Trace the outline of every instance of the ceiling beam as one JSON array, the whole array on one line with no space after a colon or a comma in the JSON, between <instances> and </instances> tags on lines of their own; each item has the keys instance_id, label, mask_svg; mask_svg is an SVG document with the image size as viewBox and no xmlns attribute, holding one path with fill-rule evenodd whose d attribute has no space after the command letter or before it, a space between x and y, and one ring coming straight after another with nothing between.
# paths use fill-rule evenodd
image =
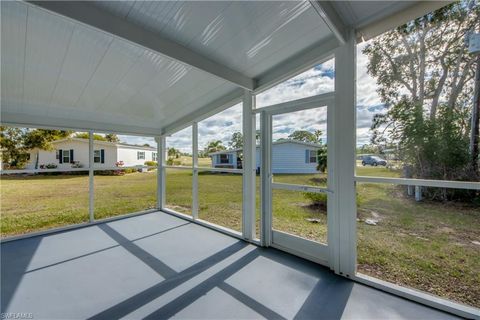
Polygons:
<instances>
[{"instance_id":1,"label":"ceiling beam","mask_svg":"<svg viewBox=\"0 0 480 320\"><path fill-rule=\"evenodd\" d=\"M130 42L162 55L178 61L232 83L244 89L253 90L255 87L255 80L248 77L239 72L212 60L188 48L128 21L123 18L113 15L87 1L26 1L26 2L54 13L63 16Z\"/></svg>"},{"instance_id":2,"label":"ceiling beam","mask_svg":"<svg viewBox=\"0 0 480 320\"><path fill-rule=\"evenodd\" d=\"M319 1L311 0L310 3L323 20L328 27L335 36L341 45L345 44L346 34L346 29L347 29L342 20L332 5L330 1Z\"/></svg>"},{"instance_id":3,"label":"ceiling beam","mask_svg":"<svg viewBox=\"0 0 480 320\"><path fill-rule=\"evenodd\" d=\"M98 133L110 133L134 135L145 136L157 136L161 134L160 128L143 127L93 121L89 120L79 120L47 116L34 115L23 113L16 113L6 112L2 110L1 115L1 124L18 127L42 128L49 129L70 130L81 131L92 130Z\"/></svg>"}]
</instances>

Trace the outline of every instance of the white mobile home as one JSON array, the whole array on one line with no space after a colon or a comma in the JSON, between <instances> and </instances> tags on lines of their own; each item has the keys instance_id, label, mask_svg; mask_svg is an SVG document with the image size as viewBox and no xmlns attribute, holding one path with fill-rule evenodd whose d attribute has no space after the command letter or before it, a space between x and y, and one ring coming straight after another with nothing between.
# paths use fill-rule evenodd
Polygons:
<instances>
[{"instance_id":1,"label":"white mobile home","mask_svg":"<svg viewBox=\"0 0 480 320\"><path fill-rule=\"evenodd\" d=\"M34 149L29 152L30 159L27 165L27 169L44 168L48 165L56 165L58 168L65 169L73 167L88 167L89 139L73 138L52 141L53 149L51 150ZM94 163L95 167L102 167L109 168L117 166L135 166L144 165L146 161L157 161L157 152L156 148L148 146L143 146L94 140Z\"/></svg>"},{"instance_id":2,"label":"white mobile home","mask_svg":"<svg viewBox=\"0 0 480 320\"><path fill-rule=\"evenodd\" d=\"M316 170L317 165L317 158L318 150L322 148L320 144L302 142L293 140L281 140L272 143L272 173L299 174L306 174L319 172ZM240 155L243 149L235 149L216 152L210 154L212 161L212 166L216 168L234 168L232 169L242 168L242 164ZM260 168L260 146L256 147L256 167L258 172Z\"/></svg>"}]
</instances>

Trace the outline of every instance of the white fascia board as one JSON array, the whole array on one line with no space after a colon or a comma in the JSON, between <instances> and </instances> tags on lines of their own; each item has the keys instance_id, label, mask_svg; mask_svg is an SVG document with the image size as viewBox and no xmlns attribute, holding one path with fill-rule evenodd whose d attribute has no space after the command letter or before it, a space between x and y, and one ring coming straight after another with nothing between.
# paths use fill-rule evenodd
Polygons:
<instances>
[{"instance_id":1,"label":"white fascia board","mask_svg":"<svg viewBox=\"0 0 480 320\"><path fill-rule=\"evenodd\" d=\"M147 30L122 18L111 14L93 5L87 1L26 1L29 3L38 7L81 23L130 42L193 67L222 79L230 82L244 89L253 90L255 87L255 81L239 72L223 65L187 48L156 33Z\"/></svg>"},{"instance_id":2,"label":"white fascia board","mask_svg":"<svg viewBox=\"0 0 480 320\"><path fill-rule=\"evenodd\" d=\"M381 34L404 24L447 5L455 1L419 1L411 6L394 14L377 21L375 21L364 26L360 26L356 28L356 34L357 44L363 41L367 41Z\"/></svg>"},{"instance_id":3,"label":"white fascia board","mask_svg":"<svg viewBox=\"0 0 480 320\"><path fill-rule=\"evenodd\" d=\"M319 44L309 48L274 67L264 74L257 78L257 86L254 92L256 94L263 92L282 82L311 68L316 65L324 62L334 57L335 48L339 47L339 42L333 35Z\"/></svg>"},{"instance_id":4,"label":"white fascia board","mask_svg":"<svg viewBox=\"0 0 480 320\"><path fill-rule=\"evenodd\" d=\"M162 131L162 135L170 135L187 127L193 123L194 121L198 122L209 117L226 109L242 101L244 90L239 88L220 98L202 107L182 118L172 124L165 127Z\"/></svg>"},{"instance_id":5,"label":"white fascia board","mask_svg":"<svg viewBox=\"0 0 480 320\"><path fill-rule=\"evenodd\" d=\"M71 119L59 118L48 116L43 116L2 112L1 115L1 124L4 125L20 127L40 128L66 130L85 131L92 130L97 133L109 133L124 134L140 136L155 136L161 134L161 128L152 128L106 123L92 121Z\"/></svg>"},{"instance_id":6,"label":"white fascia board","mask_svg":"<svg viewBox=\"0 0 480 320\"><path fill-rule=\"evenodd\" d=\"M342 46L345 42L346 36L345 37L346 31L346 27L338 14L332 5L330 1L319 1L311 0L310 3L315 10L329 28L330 30L335 36L339 42Z\"/></svg>"}]
</instances>

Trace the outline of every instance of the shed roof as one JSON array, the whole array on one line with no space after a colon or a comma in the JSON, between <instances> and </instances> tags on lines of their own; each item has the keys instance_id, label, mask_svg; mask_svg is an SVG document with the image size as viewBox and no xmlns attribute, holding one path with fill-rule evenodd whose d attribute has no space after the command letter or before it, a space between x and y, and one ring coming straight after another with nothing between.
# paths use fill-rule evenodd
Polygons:
<instances>
[{"instance_id":1,"label":"shed roof","mask_svg":"<svg viewBox=\"0 0 480 320\"><path fill-rule=\"evenodd\" d=\"M323 146L320 144L312 143L294 140L286 139L276 141L272 142L272 145L289 144L295 144L316 148L320 148ZM209 153L209 156L220 154L226 154L230 153L239 152L243 150L242 148L236 148L238 149L233 149L220 151L211 153ZM257 149L261 146L257 145Z\"/></svg>"},{"instance_id":2,"label":"shed roof","mask_svg":"<svg viewBox=\"0 0 480 320\"><path fill-rule=\"evenodd\" d=\"M239 100L245 89L260 91L331 56L341 41L346 28L367 27L414 6L417 2L391 2L351 1L327 3L323 2L268 1L69 1L1 1L1 64L2 68L1 113L3 123L85 129L101 131L153 135L162 134L213 110L225 108ZM416 11L410 18L423 13ZM428 9L440 5L429 4Z\"/></svg>"},{"instance_id":3,"label":"shed roof","mask_svg":"<svg viewBox=\"0 0 480 320\"><path fill-rule=\"evenodd\" d=\"M136 149L152 151L157 151L157 148L149 146L144 146L140 145L130 144L118 142L113 142L98 140L94 140L94 145L98 145L111 146L122 148L121 147L133 149ZM89 143L89 140L87 139L71 137L69 138L61 139L53 141L52 144L56 144L64 142L75 141L85 143Z\"/></svg>"}]
</instances>

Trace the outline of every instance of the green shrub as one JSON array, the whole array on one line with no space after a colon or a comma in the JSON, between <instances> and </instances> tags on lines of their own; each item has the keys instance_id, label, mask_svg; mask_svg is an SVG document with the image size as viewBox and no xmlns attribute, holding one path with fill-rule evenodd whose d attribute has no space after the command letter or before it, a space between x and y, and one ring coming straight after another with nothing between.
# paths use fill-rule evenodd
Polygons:
<instances>
[{"instance_id":1,"label":"green shrub","mask_svg":"<svg viewBox=\"0 0 480 320\"><path fill-rule=\"evenodd\" d=\"M157 162L155 161L145 161L144 164L146 166L157 167Z\"/></svg>"},{"instance_id":2,"label":"green shrub","mask_svg":"<svg viewBox=\"0 0 480 320\"><path fill-rule=\"evenodd\" d=\"M306 192L302 194L304 195L304 197L312 202L312 205L316 206L325 207L326 209L327 205L327 195L328 194L324 193Z\"/></svg>"},{"instance_id":3,"label":"green shrub","mask_svg":"<svg viewBox=\"0 0 480 320\"><path fill-rule=\"evenodd\" d=\"M327 207L327 194L325 193L305 192L303 194L305 198L311 201L311 205L321 207ZM364 197L360 196L357 192L356 198L357 206L362 204L363 198Z\"/></svg>"}]
</instances>

